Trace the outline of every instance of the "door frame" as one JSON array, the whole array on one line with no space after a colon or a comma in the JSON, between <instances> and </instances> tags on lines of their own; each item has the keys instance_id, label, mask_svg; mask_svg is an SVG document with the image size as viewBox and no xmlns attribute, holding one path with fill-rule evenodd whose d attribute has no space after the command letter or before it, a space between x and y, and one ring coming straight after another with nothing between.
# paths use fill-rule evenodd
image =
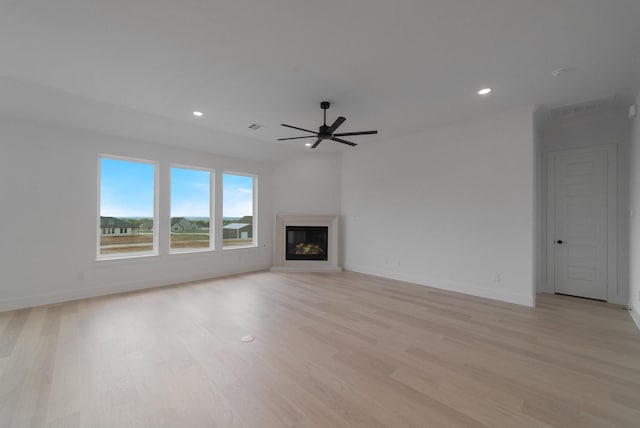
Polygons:
<instances>
[{"instance_id":1,"label":"door frame","mask_svg":"<svg viewBox=\"0 0 640 428\"><path fill-rule=\"evenodd\" d=\"M546 239L547 249L547 283L555 294L556 291L555 274L555 215L556 182L555 171L556 159L561 156L574 155L604 151L607 159L607 301L615 301L618 294L617 243L618 239L617 222L618 189L617 176L617 144L608 144L576 149L553 151L547 153L547 235Z\"/></svg>"}]
</instances>

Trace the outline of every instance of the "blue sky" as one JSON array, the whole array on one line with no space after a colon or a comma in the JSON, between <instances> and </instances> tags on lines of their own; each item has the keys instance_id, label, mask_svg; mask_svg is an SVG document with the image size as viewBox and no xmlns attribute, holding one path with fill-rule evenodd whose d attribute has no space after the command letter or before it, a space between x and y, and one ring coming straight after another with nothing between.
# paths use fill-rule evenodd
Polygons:
<instances>
[{"instance_id":1,"label":"blue sky","mask_svg":"<svg viewBox=\"0 0 640 428\"><path fill-rule=\"evenodd\" d=\"M223 174L223 217L242 217L248 215L253 215L253 177L230 174Z\"/></svg>"},{"instance_id":2,"label":"blue sky","mask_svg":"<svg viewBox=\"0 0 640 428\"><path fill-rule=\"evenodd\" d=\"M144 163L102 158L101 162L100 215L118 217L153 217L154 199L154 165Z\"/></svg>"},{"instance_id":3,"label":"blue sky","mask_svg":"<svg viewBox=\"0 0 640 428\"><path fill-rule=\"evenodd\" d=\"M173 167L171 170L171 217L209 217L210 209L210 177L211 173L209 171L197 170Z\"/></svg>"},{"instance_id":4,"label":"blue sky","mask_svg":"<svg viewBox=\"0 0 640 428\"><path fill-rule=\"evenodd\" d=\"M101 158L101 216L126 217L153 217L154 165L138 162ZM209 217L210 171L171 167L171 217ZM240 217L252 214L253 194L253 177L230 174L223 174L223 217Z\"/></svg>"}]
</instances>

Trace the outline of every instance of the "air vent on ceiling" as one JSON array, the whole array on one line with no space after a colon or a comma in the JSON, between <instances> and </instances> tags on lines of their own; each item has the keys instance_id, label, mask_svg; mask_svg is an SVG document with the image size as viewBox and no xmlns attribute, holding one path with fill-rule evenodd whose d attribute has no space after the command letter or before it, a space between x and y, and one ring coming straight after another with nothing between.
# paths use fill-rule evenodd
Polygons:
<instances>
[{"instance_id":1,"label":"air vent on ceiling","mask_svg":"<svg viewBox=\"0 0 640 428\"><path fill-rule=\"evenodd\" d=\"M553 108L549 111L551 119L555 119L570 116L607 110L612 108L616 97L612 95L574 104Z\"/></svg>"}]
</instances>

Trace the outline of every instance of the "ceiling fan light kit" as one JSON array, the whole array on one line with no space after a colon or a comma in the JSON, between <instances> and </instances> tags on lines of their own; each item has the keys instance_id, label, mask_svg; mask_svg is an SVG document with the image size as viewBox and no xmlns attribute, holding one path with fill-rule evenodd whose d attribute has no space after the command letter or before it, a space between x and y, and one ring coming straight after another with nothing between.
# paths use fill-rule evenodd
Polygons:
<instances>
[{"instance_id":1,"label":"ceiling fan light kit","mask_svg":"<svg viewBox=\"0 0 640 428\"><path fill-rule=\"evenodd\" d=\"M316 148L322 141L327 139L351 146L356 146L357 144L340 138L338 137L349 136L364 135L377 134L377 130L369 131L363 131L343 133L334 133L347 119L341 116L336 119L331 126L328 126L326 122L326 112L330 107L330 102L324 100L320 105L324 113L324 119L323 124L319 127L317 132L282 123L282 126L310 133L315 135L297 137L281 138L277 141L292 140L310 138L316 138L317 140L310 148Z\"/></svg>"}]
</instances>

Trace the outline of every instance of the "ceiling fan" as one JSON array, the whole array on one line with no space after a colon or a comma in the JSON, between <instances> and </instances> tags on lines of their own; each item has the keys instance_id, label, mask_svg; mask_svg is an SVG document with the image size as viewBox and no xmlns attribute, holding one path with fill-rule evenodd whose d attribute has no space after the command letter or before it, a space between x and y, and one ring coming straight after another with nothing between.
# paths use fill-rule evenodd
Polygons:
<instances>
[{"instance_id":1,"label":"ceiling fan","mask_svg":"<svg viewBox=\"0 0 640 428\"><path fill-rule=\"evenodd\" d=\"M316 148L323 140L327 139L351 146L356 146L357 144L337 137L373 134L377 134L377 130L369 131L352 132L342 133L334 133L345 121L347 119L341 116L337 118L331 126L328 126L326 122L326 111L330 106L330 102L324 100L320 105L324 112L324 124L320 126L318 132L313 131L285 124L281 124L282 126L310 133L315 135L298 137L282 138L278 139L278 141L299 139L312 138L317 138L317 141L310 148Z\"/></svg>"}]
</instances>

